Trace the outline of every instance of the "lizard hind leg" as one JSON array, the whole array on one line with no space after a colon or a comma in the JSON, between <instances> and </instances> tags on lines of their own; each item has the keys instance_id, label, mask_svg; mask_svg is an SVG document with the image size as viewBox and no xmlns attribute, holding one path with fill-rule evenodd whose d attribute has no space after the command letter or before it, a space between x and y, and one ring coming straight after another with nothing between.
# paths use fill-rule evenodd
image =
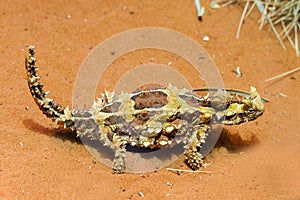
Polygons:
<instances>
[{"instance_id":1,"label":"lizard hind leg","mask_svg":"<svg viewBox=\"0 0 300 200\"><path fill-rule=\"evenodd\" d=\"M115 152L115 156L113 162L112 173L115 174L119 174L123 173L125 169L126 153L126 146L127 145L123 144L119 146L114 146L115 148L114 147Z\"/></svg>"},{"instance_id":2,"label":"lizard hind leg","mask_svg":"<svg viewBox=\"0 0 300 200\"><path fill-rule=\"evenodd\" d=\"M185 153L187 162L190 167L194 170L198 170L200 167L204 165L204 162L202 154L198 151L201 147L201 145L206 141L204 141L206 137L209 128L208 126L200 125L201 126L197 126L195 130L193 132L189 140L188 139L188 143L185 147Z\"/></svg>"}]
</instances>

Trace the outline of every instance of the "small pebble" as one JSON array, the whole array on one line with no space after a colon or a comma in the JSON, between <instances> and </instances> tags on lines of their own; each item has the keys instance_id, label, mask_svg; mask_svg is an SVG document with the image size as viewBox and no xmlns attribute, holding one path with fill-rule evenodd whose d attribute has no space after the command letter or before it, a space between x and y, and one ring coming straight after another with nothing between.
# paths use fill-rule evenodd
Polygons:
<instances>
[{"instance_id":1,"label":"small pebble","mask_svg":"<svg viewBox=\"0 0 300 200\"><path fill-rule=\"evenodd\" d=\"M171 182L167 182L166 185L168 186L172 186L172 183Z\"/></svg>"},{"instance_id":2,"label":"small pebble","mask_svg":"<svg viewBox=\"0 0 300 200\"><path fill-rule=\"evenodd\" d=\"M236 76L238 77L242 77L242 74L240 70L240 69L239 65L236 70Z\"/></svg>"},{"instance_id":3,"label":"small pebble","mask_svg":"<svg viewBox=\"0 0 300 200\"><path fill-rule=\"evenodd\" d=\"M141 192L138 193L140 197L144 197L144 194Z\"/></svg>"},{"instance_id":4,"label":"small pebble","mask_svg":"<svg viewBox=\"0 0 300 200\"><path fill-rule=\"evenodd\" d=\"M19 143L20 147L23 147L24 146L22 142Z\"/></svg>"},{"instance_id":5,"label":"small pebble","mask_svg":"<svg viewBox=\"0 0 300 200\"><path fill-rule=\"evenodd\" d=\"M168 66L171 66L172 65L172 61L169 61L168 64Z\"/></svg>"},{"instance_id":6,"label":"small pebble","mask_svg":"<svg viewBox=\"0 0 300 200\"><path fill-rule=\"evenodd\" d=\"M279 93L279 96L282 97L287 97L287 95L283 93Z\"/></svg>"},{"instance_id":7,"label":"small pebble","mask_svg":"<svg viewBox=\"0 0 300 200\"><path fill-rule=\"evenodd\" d=\"M208 36L205 36L202 38L204 42L205 40L206 42L210 40L210 38Z\"/></svg>"},{"instance_id":8,"label":"small pebble","mask_svg":"<svg viewBox=\"0 0 300 200\"><path fill-rule=\"evenodd\" d=\"M66 16L66 19L71 19L71 15L70 14Z\"/></svg>"},{"instance_id":9,"label":"small pebble","mask_svg":"<svg viewBox=\"0 0 300 200\"><path fill-rule=\"evenodd\" d=\"M213 9L219 9L222 7L220 5L214 2L211 2L210 7Z\"/></svg>"},{"instance_id":10,"label":"small pebble","mask_svg":"<svg viewBox=\"0 0 300 200\"><path fill-rule=\"evenodd\" d=\"M140 175L141 178L145 178L145 175L141 174Z\"/></svg>"}]
</instances>

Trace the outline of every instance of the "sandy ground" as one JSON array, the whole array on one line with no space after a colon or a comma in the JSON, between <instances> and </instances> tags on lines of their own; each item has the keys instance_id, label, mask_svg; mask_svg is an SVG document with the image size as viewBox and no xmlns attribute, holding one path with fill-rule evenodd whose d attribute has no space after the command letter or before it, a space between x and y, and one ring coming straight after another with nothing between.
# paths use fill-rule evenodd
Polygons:
<instances>
[{"instance_id":1,"label":"sandy ground","mask_svg":"<svg viewBox=\"0 0 300 200\"><path fill-rule=\"evenodd\" d=\"M299 127L300 72L268 83L263 80L300 66L300 60L292 49L283 50L268 26L259 31L257 21L259 15L256 10L246 21L243 26L240 39L236 41L235 36L243 6L238 4L226 7L219 10L212 10L206 5L206 12L202 22L198 21L193 1L178 0L144 1L139 0L83 1L1 1L0 6L1 85L0 112L1 119L0 132L0 199L189 199L300 199L300 136ZM250 84L255 86L262 96L271 100L266 105L266 113L258 120L240 125L225 128L222 139L207 160L214 162L207 169L213 174L187 173L178 175L163 168L157 171L143 174L132 174L112 175L110 169L94 158L80 141L71 135L66 135L53 129L53 123L40 112L30 95L25 78L24 59L25 44L33 44L37 46L39 72L45 85L45 89L51 91L51 96L64 105L71 105L73 88L77 73L81 64L94 47L114 34L130 29L149 26L170 28L187 35L202 44L211 56L218 67L226 87L248 90ZM115 61L116 66L125 67L147 62L153 57L155 62L166 64L171 60L174 67L179 66L180 61L172 60L172 56L149 51L144 51ZM118 78L109 76L100 87L110 89ZM182 156L169 167L184 169L188 169ZM231 71L241 66L243 77L239 78ZM207 42L201 40L206 34L211 39ZM196 80L191 85L201 87Z\"/></svg>"}]
</instances>

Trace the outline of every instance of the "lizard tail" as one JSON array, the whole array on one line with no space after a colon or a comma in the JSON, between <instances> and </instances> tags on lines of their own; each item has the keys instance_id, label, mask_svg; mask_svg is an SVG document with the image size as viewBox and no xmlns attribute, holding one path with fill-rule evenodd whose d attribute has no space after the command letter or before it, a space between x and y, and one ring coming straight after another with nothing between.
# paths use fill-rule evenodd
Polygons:
<instances>
[{"instance_id":1,"label":"lizard tail","mask_svg":"<svg viewBox=\"0 0 300 200\"><path fill-rule=\"evenodd\" d=\"M27 72L27 78L28 86L30 90L31 94L39 108L46 116L65 128L72 128L74 124L74 120L72 116L72 112L70 111L68 107L64 108L60 106L60 105L53 102L53 99L51 99L47 97L48 93L43 90L43 85L40 81L40 78L36 73L38 69L36 65L35 66L36 60L34 56L35 52L35 46L29 45L27 47L27 51L25 61L25 65Z\"/></svg>"}]
</instances>

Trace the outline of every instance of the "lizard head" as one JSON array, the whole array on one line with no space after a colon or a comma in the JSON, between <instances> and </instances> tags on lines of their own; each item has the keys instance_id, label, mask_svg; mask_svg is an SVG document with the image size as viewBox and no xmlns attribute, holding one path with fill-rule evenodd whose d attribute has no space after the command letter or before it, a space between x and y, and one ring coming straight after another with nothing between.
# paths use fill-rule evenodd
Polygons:
<instances>
[{"instance_id":1,"label":"lizard head","mask_svg":"<svg viewBox=\"0 0 300 200\"><path fill-rule=\"evenodd\" d=\"M263 101L258 93L255 88L251 86L250 89L250 95L237 102L233 102L229 104L228 108L225 111L225 119L222 124L229 124L227 125L237 124L245 122L256 119L257 118L263 114L264 110L264 106Z\"/></svg>"}]
</instances>

